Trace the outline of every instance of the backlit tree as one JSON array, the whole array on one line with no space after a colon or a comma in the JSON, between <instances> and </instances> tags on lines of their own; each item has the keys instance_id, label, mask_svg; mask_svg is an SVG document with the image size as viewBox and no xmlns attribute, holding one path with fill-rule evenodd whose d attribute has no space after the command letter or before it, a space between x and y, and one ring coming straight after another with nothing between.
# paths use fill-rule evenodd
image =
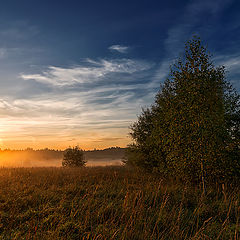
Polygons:
<instances>
[{"instance_id":1,"label":"backlit tree","mask_svg":"<svg viewBox=\"0 0 240 240\"><path fill-rule=\"evenodd\" d=\"M239 138L240 134L239 128L240 118L239 96L225 79L225 69L223 66L215 67L207 50L201 43L199 38L195 37L186 43L184 56L177 61L171 68L171 72L168 79L164 83L157 95L154 104L148 109L143 111L136 122L131 127L131 135L134 141L129 147L128 152L129 163L168 175L178 176L182 178L197 181L201 179L214 177L223 178L239 175L240 171Z\"/></svg>"}]
</instances>

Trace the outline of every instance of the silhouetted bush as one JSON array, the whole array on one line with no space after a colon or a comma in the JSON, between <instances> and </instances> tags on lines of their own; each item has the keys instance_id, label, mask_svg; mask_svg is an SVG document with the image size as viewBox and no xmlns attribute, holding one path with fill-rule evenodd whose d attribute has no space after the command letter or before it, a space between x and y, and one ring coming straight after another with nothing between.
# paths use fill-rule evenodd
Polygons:
<instances>
[{"instance_id":1,"label":"silhouetted bush","mask_svg":"<svg viewBox=\"0 0 240 240\"><path fill-rule=\"evenodd\" d=\"M72 148L70 147L65 150L63 156L62 166L67 167L81 167L85 166L86 161L84 159L84 151L77 146L76 146Z\"/></svg>"}]
</instances>

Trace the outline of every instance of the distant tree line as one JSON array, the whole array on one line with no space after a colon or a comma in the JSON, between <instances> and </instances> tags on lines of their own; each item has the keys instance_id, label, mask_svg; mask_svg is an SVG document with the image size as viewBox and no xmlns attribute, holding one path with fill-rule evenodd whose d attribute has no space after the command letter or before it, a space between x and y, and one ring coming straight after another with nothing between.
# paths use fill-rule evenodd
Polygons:
<instances>
[{"instance_id":1,"label":"distant tree line","mask_svg":"<svg viewBox=\"0 0 240 240\"><path fill-rule=\"evenodd\" d=\"M28 161L34 162L34 160L50 161L53 159L62 159L65 150L59 150L51 149L47 148L34 150L35 149L29 148L25 148L27 149L22 150L0 149L0 157L1 155L5 155L7 154L9 158L14 157L14 158L24 156L21 158L26 159L30 160ZM83 150L86 161L87 160L109 159L113 160L118 159L122 159L124 156L125 152L125 148L115 147L111 147L104 149L100 150L94 149L96 150Z\"/></svg>"},{"instance_id":2,"label":"distant tree line","mask_svg":"<svg viewBox=\"0 0 240 240\"><path fill-rule=\"evenodd\" d=\"M210 55L197 36L186 43L184 55L171 67L170 74L161 87L155 98L154 104L148 108L143 110L137 121L131 125L131 136L134 141L127 149L127 159L126 163L153 172L157 172L165 176L175 176L182 179L190 181L202 181L214 179L221 179L221 180L240 177L240 99L239 95L225 78L225 70L224 66L216 67L212 63Z\"/></svg>"}]
</instances>

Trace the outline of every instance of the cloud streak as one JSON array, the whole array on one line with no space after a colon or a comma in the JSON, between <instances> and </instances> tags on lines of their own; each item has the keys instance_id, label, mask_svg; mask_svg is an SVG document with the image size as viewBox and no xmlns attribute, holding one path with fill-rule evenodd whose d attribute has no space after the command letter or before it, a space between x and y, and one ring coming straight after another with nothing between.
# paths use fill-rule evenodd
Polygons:
<instances>
[{"instance_id":1,"label":"cloud streak","mask_svg":"<svg viewBox=\"0 0 240 240\"><path fill-rule=\"evenodd\" d=\"M25 80L34 80L38 82L50 84L56 86L66 86L73 85L79 83L83 84L84 83L88 83L104 81L105 78L111 76L111 74L132 74L136 72L144 71L149 69L153 66L146 62L140 60L124 59L113 59L111 60L101 59L98 61L88 59L85 61L85 65L80 65L72 67L66 68L57 67L53 66L48 67L48 69L40 74L21 74L20 77Z\"/></svg>"},{"instance_id":2,"label":"cloud streak","mask_svg":"<svg viewBox=\"0 0 240 240\"><path fill-rule=\"evenodd\" d=\"M129 48L129 47L121 45L113 45L109 47L109 50L114 51L118 51L116 52L123 53L124 54L128 52Z\"/></svg>"}]
</instances>

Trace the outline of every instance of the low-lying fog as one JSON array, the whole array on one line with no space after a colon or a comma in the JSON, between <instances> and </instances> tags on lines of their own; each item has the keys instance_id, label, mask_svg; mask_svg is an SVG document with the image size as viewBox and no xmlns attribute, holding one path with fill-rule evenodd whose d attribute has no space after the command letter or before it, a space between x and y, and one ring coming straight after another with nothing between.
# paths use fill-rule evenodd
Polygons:
<instances>
[{"instance_id":1,"label":"low-lying fog","mask_svg":"<svg viewBox=\"0 0 240 240\"><path fill-rule=\"evenodd\" d=\"M0 157L0 167L58 167L62 166L62 159L56 159L42 160L36 159L32 160L21 158L16 158L18 157L12 158L5 158L1 156ZM106 159L91 160L89 159L86 164L86 166L90 167L99 166L113 166L117 165L118 166L123 164L121 159L115 160L117 159L112 160Z\"/></svg>"},{"instance_id":2,"label":"low-lying fog","mask_svg":"<svg viewBox=\"0 0 240 240\"><path fill-rule=\"evenodd\" d=\"M39 150L27 149L25 150L0 150L0 167L58 167L62 166L62 161L64 152L59 150L55 150L45 149ZM87 161L86 166L92 167L95 166L102 166L121 165L123 164L121 159L123 159L124 155L124 148L113 147L106 149L102 150L98 150L84 151L85 160Z\"/></svg>"}]
</instances>

